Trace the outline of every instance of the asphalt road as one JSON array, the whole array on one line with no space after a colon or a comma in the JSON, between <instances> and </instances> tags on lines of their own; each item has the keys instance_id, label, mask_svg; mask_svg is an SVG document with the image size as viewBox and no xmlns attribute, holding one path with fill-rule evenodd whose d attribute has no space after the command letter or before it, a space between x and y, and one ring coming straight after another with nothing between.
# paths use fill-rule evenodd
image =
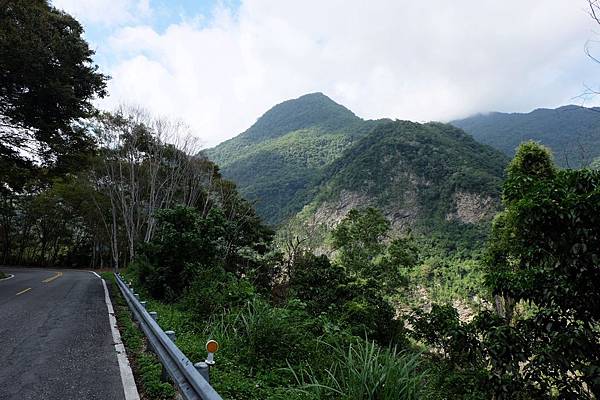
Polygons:
<instances>
[{"instance_id":1,"label":"asphalt road","mask_svg":"<svg viewBox=\"0 0 600 400\"><path fill-rule=\"evenodd\" d=\"M99 399L103 400L124 399L122 382L111 332L104 291L101 280L93 274L88 272L61 270L3 269L3 272L16 275L12 279L0 281L0 400L17 399L64 400L68 399L87 400Z\"/></svg>"}]
</instances>

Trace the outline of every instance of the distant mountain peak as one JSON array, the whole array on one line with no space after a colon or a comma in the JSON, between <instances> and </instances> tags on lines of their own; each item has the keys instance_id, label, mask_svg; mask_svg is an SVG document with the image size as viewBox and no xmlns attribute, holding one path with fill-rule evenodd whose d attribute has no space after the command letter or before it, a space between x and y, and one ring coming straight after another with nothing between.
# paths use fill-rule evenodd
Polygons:
<instances>
[{"instance_id":1,"label":"distant mountain peak","mask_svg":"<svg viewBox=\"0 0 600 400\"><path fill-rule=\"evenodd\" d=\"M362 120L351 111L320 92L316 92L303 95L295 99L285 101L274 106L259 118L248 130L240 135L253 141L259 141L274 138L292 131L314 127L321 127L326 130L333 131L346 127L350 124Z\"/></svg>"}]
</instances>

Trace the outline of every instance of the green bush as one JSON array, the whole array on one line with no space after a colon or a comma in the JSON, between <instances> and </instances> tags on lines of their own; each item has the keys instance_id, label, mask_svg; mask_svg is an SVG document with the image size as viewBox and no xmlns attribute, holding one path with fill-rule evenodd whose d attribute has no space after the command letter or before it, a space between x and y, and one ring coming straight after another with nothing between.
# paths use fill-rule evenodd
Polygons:
<instances>
[{"instance_id":1,"label":"green bush","mask_svg":"<svg viewBox=\"0 0 600 400\"><path fill-rule=\"evenodd\" d=\"M317 256L311 253L306 253L297 257L290 272L290 277L288 286L290 297L297 298L305 303L307 311L314 315L318 315L324 312L332 311L335 312L338 305L343 303L346 299L348 294L346 287L349 279L342 267L336 265L332 265L326 255Z\"/></svg>"},{"instance_id":2,"label":"green bush","mask_svg":"<svg viewBox=\"0 0 600 400\"><path fill-rule=\"evenodd\" d=\"M255 289L247 280L238 278L233 274L225 271L221 266L217 265L211 266L196 263L187 265L188 272L185 274L191 277L192 282L187 290L183 301L187 309L191 310L195 315L204 320L214 314L216 310L238 307L242 305L255 296Z\"/></svg>"},{"instance_id":3,"label":"green bush","mask_svg":"<svg viewBox=\"0 0 600 400\"><path fill-rule=\"evenodd\" d=\"M393 307L381 294L378 290L378 285L369 280L356 280L348 284L345 289L351 298L342 305L340 317L342 321L348 326L351 333L359 337L363 337L366 335L369 339L373 339L381 344L400 343L404 342L403 329L402 322L395 319L395 311Z\"/></svg>"},{"instance_id":4,"label":"green bush","mask_svg":"<svg viewBox=\"0 0 600 400\"><path fill-rule=\"evenodd\" d=\"M343 267L331 263L325 255L318 256L308 253L300 256L295 260L290 275L289 286L290 296L298 299L306 304L306 310L314 316L327 314L328 318L348 328L351 333L359 337L366 336L384 344L402 341L402 335L401 322L394 320L395 312L392 306L382 295L379 284L373 279L365 279L349 275Z\"/></svg>"}]
</instances>

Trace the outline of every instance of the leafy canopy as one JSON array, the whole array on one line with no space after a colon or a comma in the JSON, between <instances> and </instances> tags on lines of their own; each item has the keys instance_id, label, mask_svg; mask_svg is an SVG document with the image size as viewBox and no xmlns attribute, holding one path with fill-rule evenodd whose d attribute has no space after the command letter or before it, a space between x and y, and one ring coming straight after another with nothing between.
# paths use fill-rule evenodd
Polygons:
<instances>
[{"instance_id":1,"label":"leafy canopy","mask_svg":"<svg viewBox=\"0 0 600 400\"><path fill-rule=\"evenodd\" d=\"M82 37L83 29L79 23L69 15L52 7L47 0L9 0L3 2L0 8L0 126L3 132L0 136L0 154L2 158L9 157L13 160L12 166L24 162L17 150L32 140L40 147L39 154L44 162L55 163L56 168L65 170L71 162L70 157L83 150L89 149L91 144L82 130L73 127L73 122L94 112L92 101L96 96L103 97L106 93L106 76L97 72L97 67L92 62L93 52ZM16 135L12 128L20 130L21 135Z\"/></svg>"}]
</instances>

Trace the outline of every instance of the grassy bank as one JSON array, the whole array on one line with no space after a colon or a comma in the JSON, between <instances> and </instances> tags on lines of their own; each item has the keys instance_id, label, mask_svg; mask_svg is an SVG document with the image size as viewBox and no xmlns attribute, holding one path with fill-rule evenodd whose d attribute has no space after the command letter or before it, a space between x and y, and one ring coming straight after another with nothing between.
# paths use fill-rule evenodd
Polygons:
<instances>
[{"instance_id":1,"label":"grassy bank","mask_svg":"<svg viewBox=\"0 0 600 400\"><path fill-rule=\"evenodd\" d=\"M133 370L140 393L144 399L155 400L169 400L175 398L175 389L171 383L162 381L161 376L162 367L156 356L147 351L145 339L143 334L134 323L132 315L122 295L116 286L114 274L105 271L101 276L105 279L110 292L116 317L122 340L125 346L129 360Z\"/></svg>"}]
</instances>

